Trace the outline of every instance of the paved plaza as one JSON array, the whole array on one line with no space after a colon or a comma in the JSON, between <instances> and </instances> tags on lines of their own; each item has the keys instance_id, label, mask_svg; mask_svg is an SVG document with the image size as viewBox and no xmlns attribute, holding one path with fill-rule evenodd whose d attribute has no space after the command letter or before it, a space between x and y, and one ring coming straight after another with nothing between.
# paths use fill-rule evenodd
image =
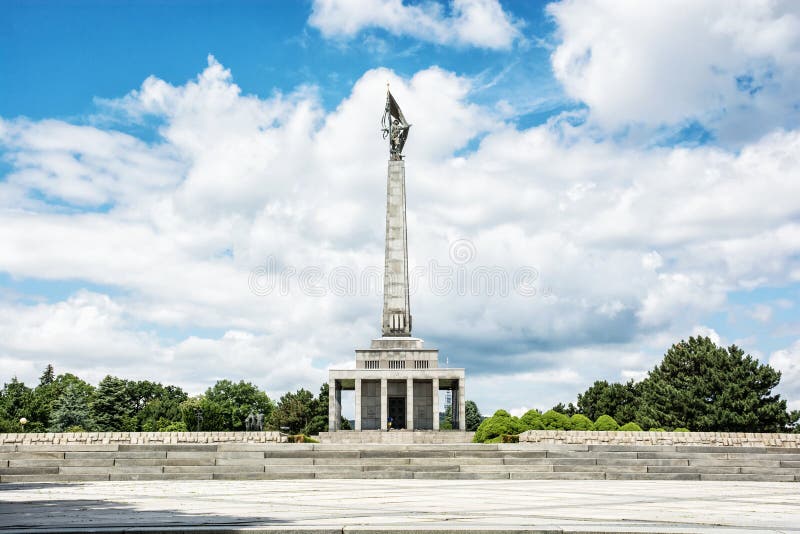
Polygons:
<instances>
[{"instance_id":1,"label":"paved plaza","mask_svg":"<svg viewBox=\"0 0 800 534\"><path fill-rule=\"evenodd\" d=\"M75 484L9 484L0 486L0 532L90 531L95 532L167 531L248 532L426 532L648 532L800 532L800 488L794 483L737 482L506 480L328 480L214 481L95 482Z\"/></svg>"}]
</instances>

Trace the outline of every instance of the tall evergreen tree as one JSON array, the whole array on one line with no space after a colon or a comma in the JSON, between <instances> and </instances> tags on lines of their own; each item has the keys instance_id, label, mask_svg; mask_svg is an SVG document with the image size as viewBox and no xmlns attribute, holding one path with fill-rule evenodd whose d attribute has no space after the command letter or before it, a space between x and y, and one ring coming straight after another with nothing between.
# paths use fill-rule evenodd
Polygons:
<instances>
[{"instance_id":1,"label":"tall evergreen tree","mask_svg":"<svg viewBox=\"0 0 800 534\"><path fill-rule=\"evenodd\" d=\"M54 382L55 378L54 368L52 364L48 364L45 369L40 379L40 386L45 386L50 384Z\"/></svg>"},{"instance_id":2,"label":"tall evergreen tree","mask_svg":"<svg viewBox=\"0 0 800 534\"><path fill-rule=\"evenodd\" d=\"M128 381L108 375L100 382L96 391L91 407L92 416L99 431L126 431L135 430L135 420L132 416L133 410L127 382Z\"/></svg>"},{"instance_id":3,"label":"tall evergreen tree","mask_svg":"<svg viewBox=\"0 0 800 534\"><path fill-rule=\"evenodd\" d=\"M789 422L789 415L786 410L786 401L771 393L780 381L780 373L768 365L760 363L735 345L725 348L717 346L707 337L690 337L688 341L682 341L670 347L661 363L652 370L642 385L642 399L637 420L645 427L684 427L697 431L776 432L785 430Z\"/></svg>"},{"instance_id":4,"label":"tall evergreen tree","mask_svg":"<svg viewBox=\"0 0 800 534\"><path fill-rule=\"evenodd\" d=\"M90 431L94 429L94 423L92 419L89 401L85 392L77 386L71 383L56 402L50 418L51 423L49 431L54 432L62 432L66 431L72 427L80 427L85 431Z\"/></svg>"},{"instance_id":5,"label":"tall evergreen tree","mask_svg":"<svg viewBox=\"0 0 800 534\"><path fill-rule=\"evenodd\" d=\"M631 380L625 384L617 383L609 383L604 380L598 380L582 394L578 394L577 403L578 412L584 415L593 421L604 414L624 423L635 421L639 407L639 398L641 394L641 386Z\"/></svg>"}]
</instances>

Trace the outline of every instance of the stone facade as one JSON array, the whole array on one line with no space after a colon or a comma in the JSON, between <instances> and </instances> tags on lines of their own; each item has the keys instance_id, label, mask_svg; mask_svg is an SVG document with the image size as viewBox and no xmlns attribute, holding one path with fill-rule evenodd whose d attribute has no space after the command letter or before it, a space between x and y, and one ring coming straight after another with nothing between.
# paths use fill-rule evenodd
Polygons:
<instances>
[{"instance_id":1,"label":"stone facade","mask_svg":"<svg viewBox=\"0 0 800 534\"><path fill-rule=\"evenodd\" d=\"M571 445L617 445L634 446L667 445L696 446L764 447L800 448L800 434L770 433L691 432L633 432L611 431L560 431L535 430L522 433L519 437L520 444Z\"/></svg>"},{"instance_id":2,"label":"stone facade","mask_svg":"<svg viewBox=\"0 0 800 534\"><path fill-rule=\"evenodd\" d=\"M349 444L358 445L381 444L395 444L399 445L412 444L427 444L450 445L466 444L470 447L475 432L453 431L401 431L384 432L380 431L320 432L319 437L320 444Z\"/></svg>"}]
</instances>

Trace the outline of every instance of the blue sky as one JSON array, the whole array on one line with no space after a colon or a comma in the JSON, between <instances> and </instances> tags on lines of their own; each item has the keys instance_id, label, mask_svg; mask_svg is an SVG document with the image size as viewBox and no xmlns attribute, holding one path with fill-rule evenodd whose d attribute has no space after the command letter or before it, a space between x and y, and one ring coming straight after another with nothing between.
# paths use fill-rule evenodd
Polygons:
<instances>
[{"instance_id":1,"label":"blue sky","mask_svg":"<svg viewBox=\"0 0 800 534\"><path fill-rule=\"evenodd\" d=\"M295 278L286 294L256 295L249 286L254 270L274 258L282 269L319 269L327 281L338 267L360 276L382 262L383 150L378 127L387 80L413 126L407 150L411 262L429 275L432 262L454 268L453 243L471 243L467 274L494 267L510 279L526 267L537 271L536 296L436 290L424 282L412 299L416 333L469 375L469 394L484 410L540 408L571 400L595 380L640 378L674 341L699 333L737 345L784 371L782 392L796 408L800 399L800 223L800 99L800 13L793 3L710 2L676 9L584 0L561 3L464 0L439 3L372 0L366 9L341 0L305 2L5 2L0 27L0 241L0 379L34 380L46 364L96 380L107 374L161 378L198 393L218 378L251 379L275 395L302 386L316 390L330 366L352 365L352 350L379 334L380 296L359 290L309 295Z\"/></svg>"}]
</instances>

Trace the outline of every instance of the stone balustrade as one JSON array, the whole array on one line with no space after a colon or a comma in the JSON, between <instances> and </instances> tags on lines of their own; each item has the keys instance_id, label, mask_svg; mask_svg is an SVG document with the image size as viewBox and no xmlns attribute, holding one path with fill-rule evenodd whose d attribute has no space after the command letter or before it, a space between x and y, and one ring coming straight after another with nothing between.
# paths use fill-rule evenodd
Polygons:
<instances>
[{"instance_id":1,"label":"stone balustrade","mask_svg":"<svg viewBox=\"0 0 800 534\"><path fill-rule=\"evenodd\" d=\"M533 443L563 445L633 445L637 446L658 445L759 447L800 448L800 434L774 433L697 432L661 432L585 431L536 430L523 432L519 437L520 443Z\"/></svg>"},{"instance_id":2,"label":"stone balustrade","mask_svg":"<svg viewBox=\"0 0 800 534\"><path fill-rule=\"evenodd\" d=\"M273 443L286 442L287 438L279 432L85 432L81 433L14 433L0 434L0 445L37 445L102 444L196 444L235 443Z\"/></svg>"}]
</instances>

